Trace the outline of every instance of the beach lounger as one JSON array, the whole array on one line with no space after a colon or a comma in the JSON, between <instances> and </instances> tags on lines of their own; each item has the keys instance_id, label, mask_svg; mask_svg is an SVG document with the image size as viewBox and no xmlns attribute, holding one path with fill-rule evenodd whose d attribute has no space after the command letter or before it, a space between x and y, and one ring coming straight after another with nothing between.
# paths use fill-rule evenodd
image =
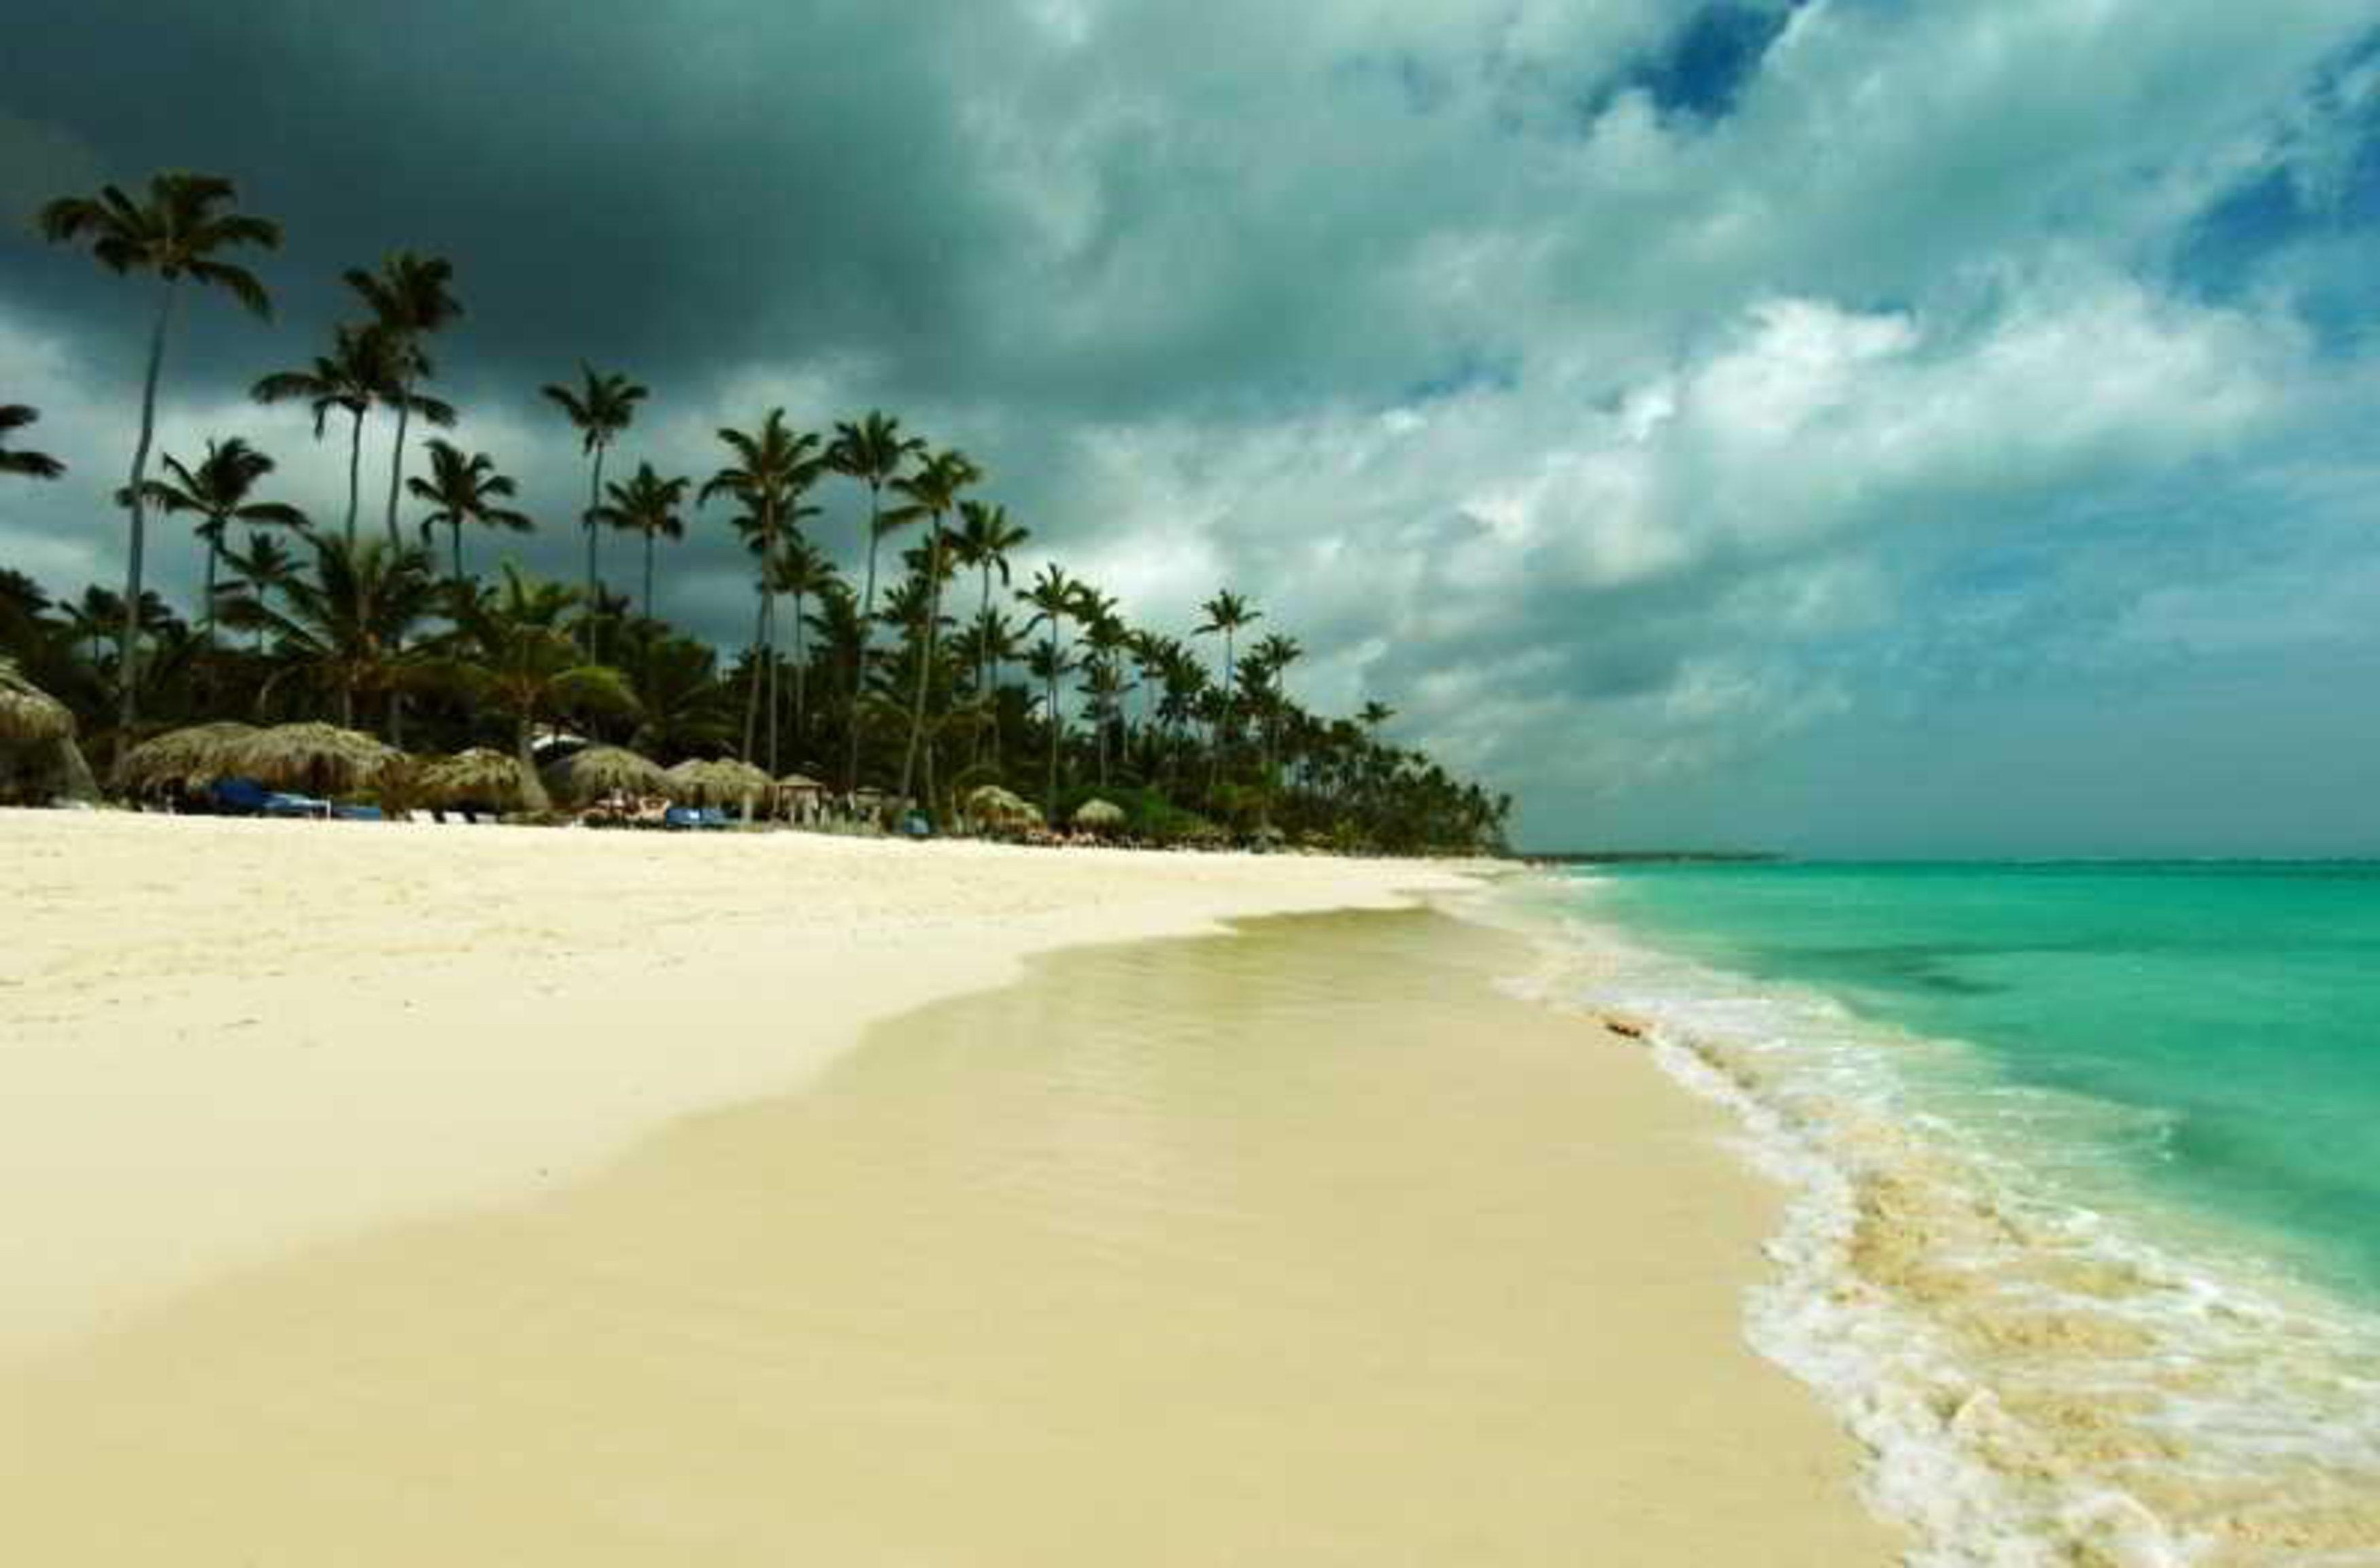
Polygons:
<instances>
[{"instance_id":1,"label":"beach lounger","mask_svg":"<svg viewBox=\"0 0 2380 1568\"><path fill-rule=\"evenodd\" d=\"M226 778L215 781L207 791L207 799L216 812L226 815L246 816L265 814L273 795L257 781L242 778Z\"/></svg>"}]
</instances>

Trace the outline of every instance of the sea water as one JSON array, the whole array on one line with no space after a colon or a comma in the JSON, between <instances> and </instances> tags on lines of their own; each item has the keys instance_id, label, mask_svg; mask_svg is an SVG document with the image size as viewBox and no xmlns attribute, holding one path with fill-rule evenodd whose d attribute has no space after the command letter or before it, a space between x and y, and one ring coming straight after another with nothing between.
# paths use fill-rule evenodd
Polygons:
<instances>
[{"instance_id":1,"label":"sea water","mask_svg":"<svg viewBox=\"0 0 2380 1568\"><path fill-rule=\"evenodd\" d=\"M1871 1500L1912 1528L1919 1563L2380 1564L2380 868L2369 864L2168 864L1699 865L1595 869L1539 883L1519 898L1564 930L1538 983L1555 999L1637 1018L1671 1070L1739 1111L1754 1154L1797 1194L1773 1279L1753 1306L1754 1341L1817 1387L1874 1451Z\"/></svg>"}]
</instances>

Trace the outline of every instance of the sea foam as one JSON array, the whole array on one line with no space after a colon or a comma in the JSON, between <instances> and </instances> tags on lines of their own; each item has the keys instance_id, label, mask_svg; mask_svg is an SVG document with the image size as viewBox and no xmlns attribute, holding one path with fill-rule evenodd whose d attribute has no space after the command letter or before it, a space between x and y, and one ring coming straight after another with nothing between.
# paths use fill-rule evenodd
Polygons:
<instances>
[{"instance_id":1,"label":"sea foam","mask_svg":"<svg viewBox=\"0 0 2380 1568\"><path fill-rule=\"evenodd\" d=\"M2125 1190L2107 1150L2168 1136L2156 1116L2001 1082L1977 1051L1877 1025L1816 991L1754 981L1657 950L1597 915L1590 883L1524 885L1463 912L1530 934L1540 962L1507 989L1545 1004L1629 1021L1670 1076L1733 1112L1738 1150L1791 1195L1767 1275L1748 1302L1745 1334L1755 1348L1812 1386L1871 1455L1862 1482L1871 1508L1908 1530L1916 1568L2242 1568L2380 1563L2380 1320L2263 1262L2231 1237Z\"/></svg>"}]
</instances>

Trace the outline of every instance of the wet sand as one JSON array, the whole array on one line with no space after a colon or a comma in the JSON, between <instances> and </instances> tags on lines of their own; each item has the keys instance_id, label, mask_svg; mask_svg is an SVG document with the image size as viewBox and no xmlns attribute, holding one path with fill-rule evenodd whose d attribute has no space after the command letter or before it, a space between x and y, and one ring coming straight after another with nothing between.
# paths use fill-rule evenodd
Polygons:
<instances>
[{"instance_id":1,"label":"wet sand","mask_svg":"<svg viewBox=\"0 0 2380 1568\"><path fill-rule=\"evenodd\" d=\"M166 1291L357 1228L565 1185L682 1114L784 1092L853 1047L867 1026L934 1000L1005 983L1026 954L1087 942L1212 930L1226 917L1407 904L1406 893L1475 885L1445 863L1026 850L963 842L301 823L0 809L0 1359L124 1317Z\"/></svg>"},{"instance_id":2,"label":"wet sand","mask_svg":"<svg viewBox=\"0 0 2380 1568\"><path fill-rule=\"evenodd\" d=\"M504 1206L369 1231L217 1279L0 1372L0 1541L11 1562L89 1564L1664 1564L1883 1565L1894 1548L1853 1501L1853 1452L1802 1389L1742 1346L1740 1304L1777 1199L1716 1149L1717 1113L1672 1088L1638 1051L1585 1024L1495 994L1490 981L1526 963L1512 939L1427 912L1301 917L1257 923L1246 935L1075 949L1033 960L1022 982L884 1022L797 1092L685 1119L589 1178Z\"/></svg>"}]
</instances>

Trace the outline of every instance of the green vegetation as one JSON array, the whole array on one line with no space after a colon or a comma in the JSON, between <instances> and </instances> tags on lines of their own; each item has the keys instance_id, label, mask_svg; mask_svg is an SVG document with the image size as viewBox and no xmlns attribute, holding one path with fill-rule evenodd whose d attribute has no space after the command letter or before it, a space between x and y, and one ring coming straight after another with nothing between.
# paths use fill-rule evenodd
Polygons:
<instances>
[{"instance_id":1,"label":"green vegetation","mask_svg":"<svg viewBox=\"0 0 2380 1568\"><path fill-rule=\"evenodd\" d=\"M579 385L540 389L566 416L589 465L584 586L535 582L507 564L492 586L467 565L465 526L521 532L537 526L494 456L431 439L426 473L406 474L410 422L452 426L455 409L421 390L436 374L425 344L464 315L451 263L405 251L344 275L367 310L306 366L256 381L257 400L309 404L319 440L332 413L346 415L348 480L344 527L328 532L266 494L274 461L237 434L215 438L195 464L164 454L164 480L150 478L157 386L178 284L218 285L262 314L264 285L219 253L279 244L277 226L234 211L235 188L213 176L162 174L140 201L116 188L50 204L41 220L53 239L86 243L103 266L162 278L128 485L113 493L131 517L124 594L95 586L65 602L23 574L0 568L0 657L74 711L86 736L118 753L160 730L213 721L335 720L442 753L486 748L525 759L535 732L550 725L672 760L734 751L775 777L796 769L847 791L881 789L946 823L986 784L1013 789L1062 825L1096 799L1089 820L1159 842L1283 841L1349 850L1466 851L1500 845L1511 802L1380 736L1393 711L1375 701L1353 720L1318 716L1296 702L1284 678L1305 650L1278 630L1243 646L1264 612L1241 592L1219 590L1183 637L1129 622L1112 597L1049 563L1021 590L1010 574L1030 531L979 492L989 476L967 454L931 446L882 410L808 432L771 408L749 430L721 430L724 463L698 483L639 462L629 480L605 484L603 466L650 393L625 374L583 368ZM693 512L716 507L753 557L754 635L732 662L654 614L658 542L682 538ZM191 516L207 551L206 592L195 626L142 584L150 506ZM805 527L820 515L811 496L832 480L865 490L864 573L856 587ZM384 538L357 537L365 424L393 413ZM640 600L613 593L602 579L599 536L607 528L642 539ZM55 480L63 468L40 453L0 445L0 476ZM0 405L0 438L31 425L32 408ZM888 576L885 542L905 544Z\"/></svg>"}]
</instances>

